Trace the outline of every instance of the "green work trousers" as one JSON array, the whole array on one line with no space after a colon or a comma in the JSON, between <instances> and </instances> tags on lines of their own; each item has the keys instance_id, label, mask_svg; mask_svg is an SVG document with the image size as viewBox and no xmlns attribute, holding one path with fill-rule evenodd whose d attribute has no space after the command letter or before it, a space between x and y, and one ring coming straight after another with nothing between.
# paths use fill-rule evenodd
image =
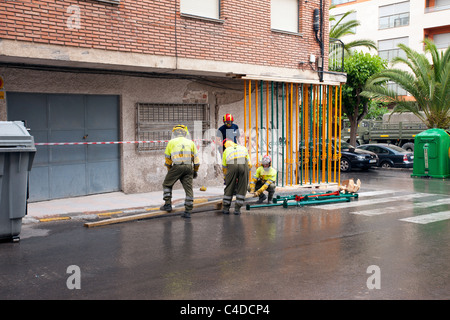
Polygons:
<instances>
[{"instance_id":1,"label":"green work trousers","mask_svg":"<svg viewBox=\"0 0 450 320\"><path fill-rule=\"evenodd\" d=\"M244 205L245 197L247 190L249 175L249 171L248 164L247 163L243 164L229 164L227 167L227 172L225 178L225 182L226 186L224 191L223 204L223 210L228 212L231 205L232 200L234 191L236 190L235 212L240 212L240 208Z\"/></svg>"},{"instance_id":2,"label":"green work trousers","mask_svg":"<svg viewBox=\"0 0 450 320\"><path fill-rule=\"evenodd\" d=\"M163 199L165 202L165 204L171 204L172 194L172 188L176 181L180 180L185 192L185 202L184 204L186 212L191 212L193 208L194 195L193 192L193 166L190 164L182 164L178 165L173 165L168 171L163 183Z\"/></svg>"}]
</instances>

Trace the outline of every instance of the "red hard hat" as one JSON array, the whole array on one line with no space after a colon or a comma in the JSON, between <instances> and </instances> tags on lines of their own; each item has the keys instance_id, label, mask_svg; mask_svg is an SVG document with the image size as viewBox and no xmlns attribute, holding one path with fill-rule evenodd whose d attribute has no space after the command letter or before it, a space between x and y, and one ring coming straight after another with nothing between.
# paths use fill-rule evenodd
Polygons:
<instances>
[{"instance_id":1,"label":"red hard hat","mask_svg":"<svg viewBox=\"0 0 450 320\"><path fill-rule=\"evenodd\" d=\"M224 114L223 121L224 122L229 121L233 122L234 120L233 116L230 114L226 114L225 116Z\"/></svg>"},{"instance_id":2,"label":"red hard hat","mask_svg":"<svg viewBox=\"0 0 450 320\"><path fill-rule=\"evenodd\" d=\"M272 160L270 156L268 155L264 155L261 162L264 165L268 165L270 164Z\"/></svg>"}]
</instances>

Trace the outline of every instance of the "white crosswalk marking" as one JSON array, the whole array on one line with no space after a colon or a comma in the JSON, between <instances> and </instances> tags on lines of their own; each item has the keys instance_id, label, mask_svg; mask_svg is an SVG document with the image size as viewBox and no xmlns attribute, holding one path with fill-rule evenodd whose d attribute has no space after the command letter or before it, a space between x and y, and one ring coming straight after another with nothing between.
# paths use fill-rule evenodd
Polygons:
<instances>
[{"instance_id":1,"label":"white crosswalk marking","mask_svg":"<svg viewBox=\"0 0 450 320\"><path fill-rule=\"evenodd\" d=\"M402 221L411 222L421 224L426 224L434 222L439 221L450 219L450 211L446 211L444 212L440 212L428 214L412 217L400 219L398 220Z\"/></svg>"},{"instance_id":2,"label":"white crosswalk marking","mask_svg":"<svg viewBox=\"0 0 450 320\"><path fill-rule=\"evenodd\" d=\"M441 194L418 193L390 196L382 196L387 194L392 195L397 191L394 190L374 190L376 191L358 192L359 198L351 201L352 202L339 203L323 205L316 207L325 210L331 210L351 208L356 208L356 211L350 211L351 214L367 216L375 216L417 209L424 209L436 207L442 205L450 205L450 197L443 198ZM412 217L399 219L401 221L424 224L450 219L450 211L443 211L427 214L423 214ZM396 202L395 204L384 207L377 208L377 204ZM419 200L419 202L406 202L409 200L424 198L429 197L432 199ZM371 206L371 208L366 210L363 209L364 206ZM377 196L377 197L366 199L363 198ZM361 210L357 209L361 206Z\"/></svg>"},{"instance_id":3,"label":"white crosswalk marking","mask_svg":"<svg viewBox=\"0 0 450 320\"><path fill-rule=\"evenodd\" d=\"M428 196L432 196L432 194L422 193L413 193L415 194L410 194L392 197L379 198L363 200L355 200L351 202L348 202L336 204L329 204L320 206L320 209L327 210L333 210L337 209L346 208L357 207L367 205L375 205L381 203L397 201L409 200Z\"/></svg>"},{"instance_id":4,"label":"white crosswalk marking","mask_svg":"<svg viewBox=\"0 0 450 320\"><path fill-rule=\"evenodd\" d=\"M393 206L385 207L377 209L364 210L351 212L353 214L368 216L372 216L385 214L414 209L419 208L428 208L440 205L450 204L450 198L446 198L444 199L440 199L427 202L411 203L403 204L400 206Z\"/></svg>"},{"instance_id":5,"label":"white crosswalk marking","mask_svg":"<svg viewBox=\"0 0 450 320\"><path fill-rule=\"evenodd\" d=\"M392 190L378 190L376 191L358 192L358 195L361 196L365 197L368 196L380 195L387 194L392 194L396 191Z\"/></svg>"}]
</instances>

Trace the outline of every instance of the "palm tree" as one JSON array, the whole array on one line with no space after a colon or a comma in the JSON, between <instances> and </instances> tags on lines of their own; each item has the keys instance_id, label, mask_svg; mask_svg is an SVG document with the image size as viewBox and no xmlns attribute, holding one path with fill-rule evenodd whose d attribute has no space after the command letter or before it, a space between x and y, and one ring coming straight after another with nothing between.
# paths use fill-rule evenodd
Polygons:
<instances>
[{"instance_id":1,"label":"palm tree","mask_svg":"<svg viewBox=\"0 0 450 320\"><path fill-rule=\"evenodd\" d=\"M343 40L341 38L347 35L353 35L356 33L352 30L361 24L358 20L350 20L343 22L344 19L349 15L355 12L353 9L344 13L342 17L330 28L329 37L331 38ZM362 46L366 47L370 49L377 49L376 45L374 41L369 39L362 39L358 40L355 40L344 44L344 50L346 54L351 54L352 49ZM335 16L330 14L329 20L334 21L336 20ZM332 9L336 6L331 6L330 9Z\"/></svg>"},{"instance_id":2,"label":"palm tree","mask_svg":"<svg viewBox=\"0 0 450 320\"><path fill-rule=\"evenodd\" d=\"M439 128L446 129L450 127L450 46L444 51L440 52L436 47L433 41L426 39L422 42L425 44L425 53L420 53L415 51L403 44L398 45L406 53L406 58L398 56L392 60L393 66L399 63L405 64L410 70L404 70L393 68L384 70L372 76L367 82L362 95L377 100L396 104L392 112L402 113L406 111L411 112L421 119L429 128ZM396 83L413 97L415 101L408 101L402 96L398 96L393 90L389 90L386 85L388 81ZM431 63L426 54L427 53L431 55Z\"/></svg>"}]
</instances>

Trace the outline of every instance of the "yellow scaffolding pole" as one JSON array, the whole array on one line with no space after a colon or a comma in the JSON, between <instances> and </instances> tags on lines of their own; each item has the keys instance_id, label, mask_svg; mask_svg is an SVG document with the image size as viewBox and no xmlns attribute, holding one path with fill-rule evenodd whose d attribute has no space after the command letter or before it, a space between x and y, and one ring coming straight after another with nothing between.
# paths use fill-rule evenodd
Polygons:
<instances>
[{"instance_id":1,"label":"yellow scaffolding pole","mask_svg":"<svg viewBox=\"0 0 450 320\"><path fill-rule=\"evenodd\" d=\"M298 135L299 131L298 130L299 119L298 98L298 84L296 84L295 87L295 125L296 123L295 130L295 151L296 149L295 156L295 182L297 185L298 181L298 172L299 168L298 166L299 156L299 152L298 145L299 147Z\"/></svg>"},{"instance_id":2,"label":"yellow scaffolding pole","mask_svg":"<svg viewBox=\"0 0 450 320\"><path fill-rule=\"evenodd\" d=\"M340 169L341 151L341 130L342 132L341 123L342 105L342 86L340 86L339 101L339 123L338 121L339 127L339 157L338 161L339 165L338 170L338 185L340 185Z\"/></svg>"},{"instance_id":3,"label":"yellow scaffolding pole","mask_svg":"<svg viewBox=\"0 0 450 320\"><path fill-rule=\"evenodd\" d=\"M322 159L321 157L322 163L322 182L325 183L326 167L326 139L325 141L326 133L326 126L324 122L326 118L326 111L325 104L327 103L322 103L322 124L321 122L322 128L321 127L322 131L321 137L322 141ZM325 88L325 86L322 86L321 98L321 102L326 101Z\"/></svg>"},{"instance_id":4,"label":"yellow scaffolding pole","mask_svg":"<svg viewBox=\"0 0 450 320\"><path fill-rule=\"evenodd\" d=\"M269 155L269 83L270 82L266 81L266 120L266 155Z\"/></svg>"},{"instance_id":5,"label":"yellow scaffolding pole","mask_svg":"<svg viewBox=\"0 0 450 320\"><path fill-rule=\"evenodd\" d=\"M323 183L340 182L340 161L341 157L340 144L341 135L342 87L328 85L284 83L282 95L283 109L279 111L287 116L281 116L281 122L277 122L275 127L279 129L279 124L287 126L280 131L285 139L277 139L277 145L282 147L283 158L281 163L284 167L280 168L281 177L286 178L286 185L291 185L299 183ZM268 93L274 82L266 81L255 81L255 128L252 128L252 80L245 80L244 85L244 124L245 144L252 155L252 130L255 129L256 145L256 159L252 159L257 166L260 160L258 152L269 154L269 148L276 148L268 142L279 132L269 131L269 100L275 97L274 92ZM265 126L267 130L265 136L266 140L264 152L264 143L258 139L265 135L261 131ZM266 93L266 103L264 103L264 89ZM258 115L262 118L258 124ZM272 118L276 112L272 110Z\"/></svg>"},{"instance_id":6,"label":"yellow scaffolding pole","mask_svg":"<svg viewBox=\"0 0 450 320\"><path fill-rule=\"evenodd\" d=\"M337 105L338 100L337 97L337 85L335 88L335 106L334 110L335 114L334 119L334 159L335 163L334 178L334 182L336 182L336 167L339 167L339 171L340 169L340 161L338 161L337 148L337 118L338 120L337 113L338 108Z\"/></svg>"},{"instance_id":7,"label":"yellow scaffolding pole","mask_svg":"<svg viewBox=\"0 0 450 320\"><path fill-rule=\"evenodd\" d=\"M247 147L247 136L246 131L247 133L246 126L246 121L247 117L246 113L247 105L247 81L244 81L244 146Z\"/></svg>"},{"instance_id":8,"label":"yellow scaffolding pole","mask_svg":"<svg viewBox=\"0 0 450 320\"><path fill-rule=\"evenodd\" d=\"M259 136L258 131L259 133L258 126L258 83L259 82L255 81L255 126L256 144L256 167L259 167Z\"/></svg>"},{"instance_id":9,"label":"yellow scaffolding pole","mask_svg":"<svg viewBox=\"0 0 450 320\"><path fill-rule=\"evenodd\" d=\"M330 85L328 88L328 102L327 106L328 120L328 124L327 129L328 133L327 138L328 136L328 169L328 182L331 182L332 162L332 110L332 89Z\"/></svg>"},{"instance_id":10,"label":"yellow scaffolding pole","mask_svg":"<svg viewBox=\"0 0 450 320\"><path fill-rule=\"evenodd\" d=\"M249 91L248 90L249 98L249 132L248 147L250 159L251 159L251 137L252 133L251 124L251 111L252 107L251 98L251 80L249 80L249 87L248 85Z\"/></svg>"},{"instance_id":11,"label":"yellow scaffolding pole","mask_svg":"<svg viewBox=\"0 0 450 320\"><path fill-rule=\"evenodd\" d=\"M305 97L304 108L304 130L305 152L305 158L304 162L305 174L305 183L307 183L309 179L309 90L308 86L306 86L306 90L304 90Z\"/></svg>"}]
</instances>

